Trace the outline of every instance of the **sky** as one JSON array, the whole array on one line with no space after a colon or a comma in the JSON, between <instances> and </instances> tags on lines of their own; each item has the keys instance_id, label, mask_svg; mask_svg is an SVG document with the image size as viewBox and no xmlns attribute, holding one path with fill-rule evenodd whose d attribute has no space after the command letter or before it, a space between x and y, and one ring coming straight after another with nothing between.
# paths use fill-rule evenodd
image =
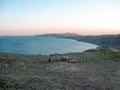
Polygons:
<instances>
[{"instance_id":1,"label":"sky","mask_svg":"<svg viewBox=\"0 0 120 90\"><path fill-rule=\"evenodd\" d=\"M64 33L68 32L88 35L105 34L120 34L120 0L0 0L0 35L32 35L50 33Z\"/></svg>"}]
</instances>

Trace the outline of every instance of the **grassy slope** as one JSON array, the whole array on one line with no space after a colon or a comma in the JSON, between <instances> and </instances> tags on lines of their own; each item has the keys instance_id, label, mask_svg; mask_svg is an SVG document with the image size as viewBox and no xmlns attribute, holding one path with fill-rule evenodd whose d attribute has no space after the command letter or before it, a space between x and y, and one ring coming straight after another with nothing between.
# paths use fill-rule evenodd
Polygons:
<instances>
[{"instance_id":1,"label":"grassy slope","mask_svg":"<svg viewBox=\"0 0 120 90\"><path fill-rule=\"evenodd\" d=\"M101 46L105 46L110 47L119 48L120 50L120 35L101 35L99 36L82 36L70 37L70 38L80 41L82 41L95 44Z\"/></svg>"},{"instance_id":2,"label":"grassy slope","mask_svg":"<svg viewBox=\"0 0 120 90\"><path fill-rule=\"evenodd\" d=\"M73 90L119 90L120 86L120 80L119 82L120 76L120 65L119 67L120 61L120 52L116 52L106 49L103 49L99 50L89 50L85 52L79 53L74 53L66 54L69 56L74 58L79 62L75 63L59 62L49 63L47 62L48 56L34 55L21 55L5 53L0 53L0 90L24 90Z\"/></svg>"}]
</instances>

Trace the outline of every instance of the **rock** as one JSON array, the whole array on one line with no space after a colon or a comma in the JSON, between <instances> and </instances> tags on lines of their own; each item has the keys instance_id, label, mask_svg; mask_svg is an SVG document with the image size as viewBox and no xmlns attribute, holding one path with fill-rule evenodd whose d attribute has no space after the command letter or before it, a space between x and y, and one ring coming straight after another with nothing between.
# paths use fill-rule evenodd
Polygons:
<instances>
[{"instance_id":1,"label":"rock","mask_svg":"<svg viewBox=\"0 0 120 90\"><path fill-rule=\"evenodd\" d=\"M62 54L50 54L48 60L49 64L51 62L65 62L76 63L76 61L77 60L73 59L72 58Z\"/></svg>"},{"instance_id":2,"label":"rock","mask_svg":"<svg viewBox=\"0 0 120 90\"><path fill-rule=\"evenodd\" d=\"M72 63L76 63L78 61L74 59L72 59L68 62Z\"/></svg>"}]
</instances>

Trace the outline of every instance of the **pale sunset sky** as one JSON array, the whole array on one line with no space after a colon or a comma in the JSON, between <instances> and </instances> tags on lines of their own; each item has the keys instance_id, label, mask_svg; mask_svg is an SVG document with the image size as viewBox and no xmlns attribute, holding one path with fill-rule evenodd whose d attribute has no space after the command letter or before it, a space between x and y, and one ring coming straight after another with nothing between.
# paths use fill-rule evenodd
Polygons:
<instances>
[{"instance_id":1,"label":"pale sunset sky","mask_svg":"<svg viewBox=\"0 0 120 90\"><path fill-rule=\"evenodd\" d=\"M69 32L88 35L88 34L92 35L97 34L120 34L120 0L0 0L0 35L32 35L48 33L62 33Z\"/></svg>"}]
</instances>

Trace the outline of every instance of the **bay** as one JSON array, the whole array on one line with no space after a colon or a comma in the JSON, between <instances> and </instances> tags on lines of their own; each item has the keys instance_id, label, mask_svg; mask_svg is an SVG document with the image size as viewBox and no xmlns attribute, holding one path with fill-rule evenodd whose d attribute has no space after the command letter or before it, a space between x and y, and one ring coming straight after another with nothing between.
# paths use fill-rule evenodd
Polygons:
<instances>
[{"instance_id":1,"label":"bay","mask_svg":"<svg viewBox=\"0 0 120 90\"><path fill-rule=\"evenodd\" d=\"M82 52L89 49L94 49L98 47L97 45L92 44L83 42L79 42L75 40L69 39L56 38L52 37L36 36L0 36L0 52L6 52L20 54L40 54L45 55L57 53L62 53L60 54L75 52Z\"/></svg>"}]
</instances>

